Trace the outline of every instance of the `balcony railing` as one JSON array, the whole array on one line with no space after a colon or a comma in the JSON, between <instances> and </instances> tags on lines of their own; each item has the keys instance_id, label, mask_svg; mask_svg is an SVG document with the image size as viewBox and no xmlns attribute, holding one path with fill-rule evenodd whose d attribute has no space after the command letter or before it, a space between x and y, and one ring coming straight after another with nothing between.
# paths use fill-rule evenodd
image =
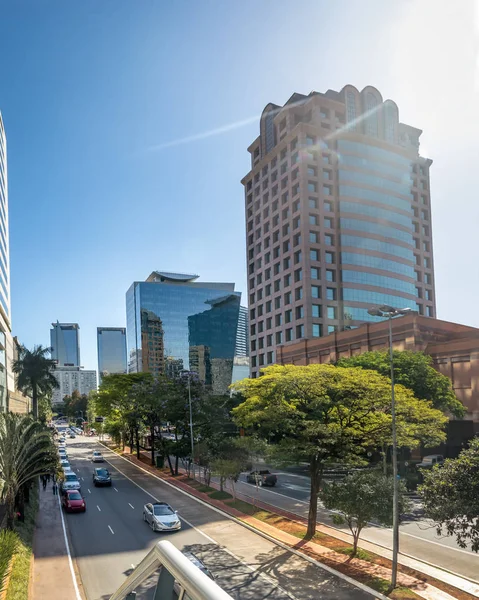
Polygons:
<instances>
[{"instance_id":1,"label":"balcony railing","mask_svg":"<svg viewBox=\"0 0 479 600\"><path fill-rule=\"evenodd\" d=\"M136 590L161 567L155 592L154 600L169 600L178 595L178 600L184 600L188 598L192 600L232 600L231 596L223 590L168 541L160 541L154 547L136 567L116 592L111 596L109 600L133 600L136 596Z\"/></svg>"}]
</instances>

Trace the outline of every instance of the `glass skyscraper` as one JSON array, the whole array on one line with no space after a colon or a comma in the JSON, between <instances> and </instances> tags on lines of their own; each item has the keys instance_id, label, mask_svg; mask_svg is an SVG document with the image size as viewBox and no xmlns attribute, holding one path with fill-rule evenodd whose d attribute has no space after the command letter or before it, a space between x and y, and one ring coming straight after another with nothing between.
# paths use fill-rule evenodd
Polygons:
<instances>
[{"instance_id":1,"label":"glass skyscraper","mask_svg":"<svg viewBox=\"0 0 479 600\"><path fill-rule=\"evenodd\" d=\"M52 350L51 354L51 358L57 361L58 366L72 366L76 367L80 366L79 328L79 325L75 323L61 323L57 322L52 324L52 329L50 330L51 346Z\"/></svg>"},{"instance_id":2,"label":"glass skyscraper","mask_svg":"<svg viewBox=\"0 0 479 600\"><path fill-rule=\"evenodd\" d=\"M227 393L231 383L237 338L241 293L235 292L233 283L209 283L197 282L198 275L159 272L154 271L145 282L134 282L126 294L127 315L128 372L150 372L154 374L164 374L173 377L185 370L194 371L211 391L218 394Z\"/></svg>"},{"instance_id":3,"label":"glass skyscraper","mask_svg":"<svg viewBox=\"0 0 479 600\"><path fill-rule=\"evenodd\" d=\"M97 334L98 364L98 371L100 382L103 375L127 372L126 328L118 327L97 327Z\"/></svg>"}]
</instances>

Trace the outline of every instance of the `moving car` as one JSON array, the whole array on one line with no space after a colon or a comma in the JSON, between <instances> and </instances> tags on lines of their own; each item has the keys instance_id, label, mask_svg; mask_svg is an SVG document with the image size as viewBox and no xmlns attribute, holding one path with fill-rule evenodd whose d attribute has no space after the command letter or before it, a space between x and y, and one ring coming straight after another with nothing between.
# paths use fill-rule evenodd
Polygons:
<instances>
[{"instance_id":1,"label":"moving car","mask_svg":"<svg viewBox=\"0 0 479 600\"><path fill-rule=\"evenodd\" d=\"M104 462L104 459L100 451L94 451L92 457L92 462Z\"/></svg>"},{"instance_id":2,"label":"moving car","mask_svg":"<svg viewBox=\"0 0 479 600\"><path fill-rule=\"evenodd\" d=\"M66 512L86 512L86 503L80 492L76 490L66 490L62 497L61 503Z\"/></svg>"},{"instance_id":3,"label":"moving car","mask_svg":"<svg viewBox=\"0 0 479 600\"><path fill-rule=\"evenodd\" d=\"M64 474L64 479L61 483L61 492L65 492L69 490L80 490L80 483L77 476L74 472L68 472Z\"/></svg>"},{"instance_id":4,"label":"moving car","mask_svg":"<svg viewBox=\"0 0 479 600\"><path fill-rule=\"evenodd\" d=\"M171 506L164 502L158 502L156 503L150 503L145 505L143 509L143 520L149 524L153 531L176 531L181 529L181 522L177 515L177 512L173 510Z\"/></svg>"},{"instance_id":5,"label":"moving car","mask_svg":"<svg viewBox=\"0 0 479 600\"><path fill-rule=\"evenodd\" d=\"M95 468L93 474L93 482L95 486L105 485L110 486L112 485L111 475L107 469L103 468Z\"/></svg>"},{"instance_id":6,"label":"moving car","mask_svg":"<svg viewBox=\"0 0 479 600\"><path fill-rule=\"evenodd\" d=\"M259 470L250 472L247 476L247 482L255 484L257 483L260 487L264 485L274 487L277 482L277 475L273 474L268 470Z\"/></svg>"}]
</instances>

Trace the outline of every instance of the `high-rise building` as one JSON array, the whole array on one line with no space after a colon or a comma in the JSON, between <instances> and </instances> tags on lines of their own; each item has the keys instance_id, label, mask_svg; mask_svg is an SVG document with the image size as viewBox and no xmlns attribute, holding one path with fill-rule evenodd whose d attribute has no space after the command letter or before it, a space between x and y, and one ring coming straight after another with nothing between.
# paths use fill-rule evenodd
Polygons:
<instances>
[{"instance_id":1,"label":"high-rise building","mask_svg":"<svg viewBox=\"0 0 479 600\"><path fill-rule=\"evenodd\" d=\"M0 112L0 412L8 409L8 395L15 391L15 380L12 370L12 362L14 355L14 344L11 332L10 277L9 242L8 197L7 152L6 136L2 116Z\"/></svg>"},{"instance_id":2,"label":"high-rise building","mask_svg":"<svg viewBox=\"0 0 479 600\"><path fill-rule=\"evenodd\" d=\"M58 366L80 367L79 325L75 323L61 323L57 322L52 324L52 329L50 330L51 348L51 358L57 362Z\"/></svg>"},{"instance_id":3,"label":"high-rise building","mask_svg":"<svg viewBox=\"0 0 479 600\"><path fill-rule=\"evenodd\" d=\"M175 377L184 370L195 371L203 382L215 393L226 393L232 381L233 361L235 354L241 294L234 291L234 283L219 283L197 282L198 276L154 271L145 282L134 282L126 294L127 314L127 337L129 372L149 372Z\"/></svg>"},{"instance_id":4,"label":"high-rise building","mask_svg":"<svg viewBox=\"0 0 479 600\"><path fill-rule=\"evenodd\" d=\"M369 307L387 304L400 308L409 307L430 318L436 315L433 261L429 171L432 161L419 155L420 129L399 122L398 106L391 100L384 101L378 90L369 86L360 91L348 84L339 92L329 90L325 93L295 94L282 106L267 104L260 119L260 135L250 146L251 170L242 181L245 187L247 261L250 328L251 374L257 376L261 367L274 363L276 347L294 340L318 337L340 330L353 328L364 322L378 320L367 313Z\"/></svg>"},{"instance_id":5,"label":"high-rise building","mask_svg":"<svg viewBox=\"0 0 479 600\"><path fill-rule=\"evenodd\" d=\"M127 328L117 327L97 327L98 372L100 381L103 375L122 373L127 373L126 329Z\"/></svg>"},{"instance_id":6,"label":"high-rise building","mask_svg":"<svg viewBox=\"0 0 479 600\"><path fill-rule=\"evenodd\" d=\"M76 389L81 394L88 395L90 391L97 389L97 378L95 370L84 370L79 367L63 366L58 366L52 371L58 382L59 387L54 390L52 396L52 404L58 404L62 403L65 396L71 396Z\"/></svg>"},{"instance_id":7,"label":"high-rise building","mask_svg":"<svg viewBox=\"0 0 479 600\"><path fill-rule=\"evenodd\" d=\"M247 307L240 306L236 343L235 352L235 356L249 356L249 347L248 324L248 311Z\"/></svg>"}]
</instances>

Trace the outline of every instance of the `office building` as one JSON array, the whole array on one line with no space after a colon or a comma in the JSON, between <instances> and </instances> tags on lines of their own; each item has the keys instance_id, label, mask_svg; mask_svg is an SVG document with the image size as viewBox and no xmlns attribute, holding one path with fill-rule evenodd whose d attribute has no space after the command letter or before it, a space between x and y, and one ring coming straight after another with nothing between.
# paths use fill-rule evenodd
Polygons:
<instances>
[{"instance_id":1,"label":"office building","mask_svg":"<svg viewBox=\"0 0 479 600\"><path fill-rule=\"evenodd\" d=\"M73 391L77 390L81 394L89 395L89 392L97 389L97 378L95 370L84 370L79 367L59 366L52 372L58 381L59 387L53 391L52 400L53 405L62 403L65 396L71 396Z\"/></svg>"},{"instance_id":2,"label":"office building","mask_svg":"<svg viewBox=\"0 0 479 600\"><path fill-rule=\"evenodd\" d=\"M57 362L58 366L80 367L79 325L75 323L61 323L57 322L52 324L52 329L50 330L51 348L51 358Z\"/></svg>"},{"instance_id":3,"label":"office building","mask_svg":"<svg viewBox=\"0 0 479 600\"><path fill-rule=\"evenodd\" d=\"M339 92L329 90L325 93L295 94L282 106L267 104L260 119L260 135L250 146L251 170L242 181L245 189L248 293L250 325L251 373L254 378L263 366L275 363L277 346L298 340L320 337L329 333L357 327L363 322L377 320L366 312L371 306L388 304L400 308L409 307L428 317L436 316L433 259L429 172L432 161L419 155L420 129L399 122L398 106L391 100L384 101L378 90L370 86L360 91L348 84Z\"/></svg>"},{"instance_id":4,"label":"office building","mask_svg":"<svg viewBox=\"0 0 479 600\"><path fill-rule=\"evenodd\" d=\"M115 327L97 327L97 334L98 368L99 379L101 384L102 376L110 374L127 373L126 329L127 328Z\"/></svg>"},{"instance_id":5,"label":"office building","mask_svg":"<svg viewBox=\"0 0 479 600\"><path fill-rule=\"evenodd\" d=\"M7 150L6 134L2 117L0 112L0 412L9 410L9 394L15 393L15 380L12 370L12 362L14 358L14 343L11 331L10 277L9 237L8 202Z\"/></svg>"},{"instance_id":6,"label":"office building","mask_svg":"<svg viewBox=\"0 0 479 600\"><path fill-rule=\"evenodd\" d=\"M196 372L212 393L226 393L232 381L233 362L236 346L241 294L234 291L234 283L223 283L197 282L198 276L185 274L154 271L144 282L134 282L126 294L127 316L128 372L148 372L175 377L185 370Z\"/></svg>"},{"instance_id":7,"label":"office building","mask_svg":"<svg viewBox=\"0 0 479 600\"><path fill-rule=\"evenodd\" d=\"M250 366L249 353L249 337L248 308L241 306L240 309L238 324L236 341L235 354L233 362L233 382L249 377Z\"/></svg>"}]
</instances>

